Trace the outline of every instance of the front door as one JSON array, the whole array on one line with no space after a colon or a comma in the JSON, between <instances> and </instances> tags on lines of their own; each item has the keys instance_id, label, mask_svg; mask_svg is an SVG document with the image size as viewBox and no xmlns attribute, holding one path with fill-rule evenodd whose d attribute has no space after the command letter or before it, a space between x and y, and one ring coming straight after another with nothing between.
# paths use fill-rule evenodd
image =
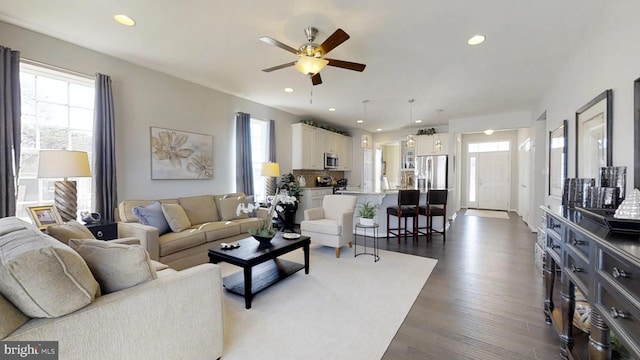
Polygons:
<instances>
[{"instance_id":1,"label":"front door","mask_svg":"<svg viewBox=\"0 0 640 360\"><path fill-rule=\"evenodd\" d=\"M510 182L510 161L508 152L489 152L478 154L478 203L477 207L483 209L504 210L508 210L509 206Z\"/></svg>"}]
</instances>

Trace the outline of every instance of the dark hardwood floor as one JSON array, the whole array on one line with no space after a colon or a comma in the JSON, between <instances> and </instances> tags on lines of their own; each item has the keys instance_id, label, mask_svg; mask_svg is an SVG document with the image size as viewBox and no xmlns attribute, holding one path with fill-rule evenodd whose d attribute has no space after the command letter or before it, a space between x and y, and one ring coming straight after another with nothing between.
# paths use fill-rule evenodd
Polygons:
<instances>
[{"instance_id":1,"label":"dark hardwood floor","mask_svg":"<svg viewBox=\"0 0 640 360\"><path fill-rule=\"evenodd\" d=\"M515 213L509 213L510 219L502 219L466 216L463 208L447 232L447 241L443 244L441 236L435 236L428 244L425 237L421 237L416 245L410 237L399 245L396 239L381 239L379 248L438 259L438 263L382 359L559 359L559 338L552 325L545 324L543 312L543 299L544 295L543 278L534 265L534 247L535 236Z\"/></svg>"}]
</instances>

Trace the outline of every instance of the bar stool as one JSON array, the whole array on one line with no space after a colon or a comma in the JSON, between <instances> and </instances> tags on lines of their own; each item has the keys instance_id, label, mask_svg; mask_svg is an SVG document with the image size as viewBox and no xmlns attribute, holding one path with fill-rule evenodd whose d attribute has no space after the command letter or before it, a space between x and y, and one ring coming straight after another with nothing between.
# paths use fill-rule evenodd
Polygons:
<instances>
[{"instance_id":1,"label":"bar stool","mask_svg":"<svg viewBox=\"0 0 640 360\"><path fill-rule=\"evenodd\" d=\"M427 232L419 232L426 235L429 240L434 233L441 234L445 243L446 239L446 213L448 190L428 190L427 195L427 201L426 206L419 206L419 215L423 215L427 217ZM442 231L434 230L432 225L433 221L433 217L437 216L443 216L443 226Z\"/></svg>"},{"instance_id":2,"label":"bar stool","mask_svg":"<svg viewBox=\"0 0 640 360\"><path fill-rule=\"evenodd\" d=\"M399 243L400 243L400 238L403 234L405 238L409 232L407 228L407 218L412 218L412 229L411 233L414 237L414 241L417 241L418 233L417 228L418 222L420 191L418 190L399 190L398 195L398 206L391 206L387 208L387 242L390 235L396 235ZM390 216L394 216L398 217L398 228L390 228ZM402 219L404 219L404 227L402 227Z\"/></svg>"}]
</instances>

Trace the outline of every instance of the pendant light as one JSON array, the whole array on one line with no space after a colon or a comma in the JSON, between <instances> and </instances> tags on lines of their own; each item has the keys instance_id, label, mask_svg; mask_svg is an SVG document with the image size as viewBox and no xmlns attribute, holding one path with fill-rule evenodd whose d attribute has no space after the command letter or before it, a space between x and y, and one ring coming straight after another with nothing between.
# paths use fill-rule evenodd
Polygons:
<instances>
[{"instance_id":1,"label":"pendant light","mask_svg":"<svg viewBox=\"0 0 640 360\"><path fill-rule=\"evenodd\" d=\"M413 134L409 133L407 136L406 143L407 147L415 147L415 138ZM408 100L410 107L410 121L409 123L411 129L412 123L412 105L414 101L414 99L410 99Z\"/></svg>"},{"instance_id":2,"label":"pendant light","mask_svg":"<svg viewBox=\"0 0 640 360\"><path fill-rule=\"evenodd\" d=\"M364 133L361 137L361 147L363 148L367 148L369 145L369 136L365 134ZM363 113L363 123L366 123L366 106L369 101L370 100L364 100L362 101L364 110Z\"/></svg>"}]
</instances>

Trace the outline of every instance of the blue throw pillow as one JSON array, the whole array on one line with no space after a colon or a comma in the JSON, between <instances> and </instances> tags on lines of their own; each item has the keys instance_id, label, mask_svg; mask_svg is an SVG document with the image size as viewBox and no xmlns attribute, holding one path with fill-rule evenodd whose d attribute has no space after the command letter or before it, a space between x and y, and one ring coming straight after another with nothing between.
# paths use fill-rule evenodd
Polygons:
<instances>
[{"instance_id":1,"label":"blue throw pillow","mask_svg":"<svg viewBox=\"0 0 640 360\"><path fill-rule=\"evenodd\" d=\"M162 204L158 201L154 201L153 203L147 206L137 206L132 208L133 213L141 224L148 225L156 227L159 231L159 236L170 231L169 225L162 211Z\"/></svg>"}]
</instances>

